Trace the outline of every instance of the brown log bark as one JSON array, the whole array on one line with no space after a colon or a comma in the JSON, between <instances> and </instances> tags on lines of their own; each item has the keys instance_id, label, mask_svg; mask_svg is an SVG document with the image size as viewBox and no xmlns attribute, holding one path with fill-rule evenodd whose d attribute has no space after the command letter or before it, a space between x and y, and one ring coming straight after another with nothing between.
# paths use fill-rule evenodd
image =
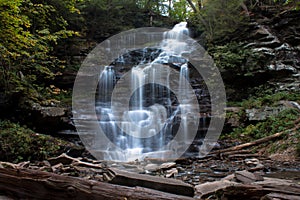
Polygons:
<instances>
[{"instance_id":1,"label":"brown log bark","mask_svg":"<svg viewBox=\"0 0 300 200\"><path fill-rule=\"evenodd\" d=\"M260 155L258 154L231 154L233 155L228 155L228 158L231 159L240 159L249 158L260 157Z\"/></svg>"},{"instance_id":2,"label":"brown log bark","mask_svg":"<svg viewBox=\"0 0 300 200\"><path fill-rule=\"evenodd\" d=\"M196 14L198 11L197 9L191 0L187 0L188 3L191 7Z\"/></svg>"},{"instance_id":3,"label":"brown log bark","mask_svg":"<svg viewBox=\"0 0 300 200\"><path fill-rule=\"evenodd\" d=\"M300 200L300 197L295 195L290 195L278 193L272 193L268 194L261 199L264 200L273 200L277 199L284 200Z\"/></svg>"},{"instance_id":4,"label":"brown log bark","mask_svg":"<svg viewBox=\"0 0 300 200\"><path fill-rule=\"evenodd\" d=\"M114 168L110 168L110 172L109 182L115 184L127 186L140 186L142 187L149 188L161 191L179 195L190 196L194 196L194 187L191 185L175 179L171 179L155 176L146 175L133 173L122 170L121 170Z\"/></svg>"},{"instance_id":5,"label":"brown log bark","mask_svg":"<svg viewBox=\"0 0 300 200\"><path fill-rule=\"evenodd\" d=\"M150 189L138 187L128 187L89 180L82 179L74 177L63 176L51 173L27 169L12 169L0 168L0 192L3 194L15 197L21 199L31 199L56 200L65 199L82 200L89 199L122 200L126 199L131 200L141 199L154 200L160 199L165 200L192 200L193 198L171 194Z\"/></svg>"},{"instance_id":6,"label":"brown log bark","mask_svg":"<svg viewBox=\"0 0 300 200\"><path fill-rule=\"evenodd\" d=\"M219 181L209 182L195 186L196 191L196 195L203 199L207 198L215 194L222 194L222 198L227 199L260 199L264 197L269 194L275 193L279 196L294 197L300 197L300 185L290 180L281 179L264 177L264 178L256 174L245 171L237 171L234 175L229 176Z\"/></svg>"}]
</instances>

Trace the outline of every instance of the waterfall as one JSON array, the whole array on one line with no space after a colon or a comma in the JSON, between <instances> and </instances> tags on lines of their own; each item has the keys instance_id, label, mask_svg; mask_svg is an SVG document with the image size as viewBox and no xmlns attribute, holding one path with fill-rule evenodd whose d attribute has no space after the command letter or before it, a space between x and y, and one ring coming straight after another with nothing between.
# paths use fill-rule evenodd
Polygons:
<instances>
[{"instance_id":1,"label":"waterfall","mask_svg":"<svg viewBox=\"0 0 300 200\"><path fill-rule=\"evenodd\" d=\"M115 75L115 71L112 66L106 66L103 71L100 75L99 86L99 95L97 96L101 97L102 102L106 102L104 103L110 102L110 95L112 92L113 91L116 79Z\"/></svg>"},{"instance_id":2,"label":"waterfall","mask_svg":"<svg viewBox=\"0 0 300 200\"><path fill-rule=\"evenodd\" d=\"M189 34L186 21L175 25L173 29L164 33L164 38L160 45L160 54L153 60L146 58L147 52L143 48L143 58L138 65L132 67L131 72L130 88L127 88L132 94L130 101L130 110L123 113L120 119L120 126L117 126L117 122L110 107L104 104L109 102L116 83L116 73L113 66L107 66L102 72L100 76L98 97L97 100L98 109L100 114L99 121L101 127L105 132L107 136L117 147L122 149L122 154L115 154L111 153L109 159L124 161L129 161L149 156L160 158L167 158L167 152L173 148L171 143L173 138L177 123L182 121L184 132L183 141L189 140L189 126L187 122L190 106L188 101L178 103L174 103L174 99L172 93L168 87L171 81L175 81L179 84L177 89L182 99L186 98L189 94L185 90L189 80L189 70L188 61L182 55L191 52L191 50L184 40L184 36ZM160 65L167 65L172 64L178 67L179 75L175 80L172 76L168 66L163 71ZM118 63L124 64L124 58L122 54L117 60ZM145 83L154 83L158 80L162 80L162 85L156 84L145 85ZM105 151L110 151L112 147L108 147ZM177 118L180 113L182 115L181 119Z\"/></svg>"}]
</instances>

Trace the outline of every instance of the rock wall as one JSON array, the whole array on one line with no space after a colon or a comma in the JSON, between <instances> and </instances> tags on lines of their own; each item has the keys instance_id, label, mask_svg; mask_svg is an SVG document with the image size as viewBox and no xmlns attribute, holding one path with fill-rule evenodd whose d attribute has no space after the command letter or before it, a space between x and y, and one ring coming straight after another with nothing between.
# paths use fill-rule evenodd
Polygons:
<instances>
[{"instance_id":1,"label":"rock wall","mask_svg":"<svg viewBox=\"0 0 300 200\"><path fill-rule=\"evenodd\" d=\"M300 91L300 22L299 24L300 15L300 11L285 11L278 14L273 14L271 18L264 17L263 19L255 20L252 24L254 28L248 40L251 43L247 44L255 49L254 50L265 55L266 60L264 68L262 72L266 72L272 75L270 80L270 84L274 85L277 90L281 90Z\"/></svg>"},{"instance_id":2,"label":"rock wall","mask_svg":"<svg viewBox=\"0 0 300 200\"><path fill-rule=\"evenodd\" d=\"M254 73L254 77L250 77L250 81L262 84L262 83L266 83L277 91L291 91L296 92L300 91L300 22L299 24L300 16L300 12L293 10L285 10L281 7L271 6L266 7L258 6L250 12L250 23L246 26L238 30L231 36L231 40L226 42L236 41L246 43L245 47L249 47L262 56L262 66L259 66ZM235 84L241 84L238 82L234 83Z\"/></svg>"}]
</instances>

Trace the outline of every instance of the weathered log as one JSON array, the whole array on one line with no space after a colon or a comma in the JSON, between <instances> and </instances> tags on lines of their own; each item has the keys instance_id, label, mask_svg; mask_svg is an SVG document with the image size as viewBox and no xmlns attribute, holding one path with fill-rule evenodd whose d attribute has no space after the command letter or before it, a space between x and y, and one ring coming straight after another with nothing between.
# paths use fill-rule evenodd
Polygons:
<instances>
[{"instance_id":1,"label":"weathered log","mask_svg":"<svg viewBox=\"0 0 300 200\"><path fill-rule=\"evenodd\" d=\"M263 181L264 179L263 177L257 174L252 173L247 171L236 171L235 174L236 179L240 181L245 184L249 184L257 181Z\"/></svg>"},{"instance_id":2,"label":"weathered log","mask_svg":"<svg viewBox=\"0 0 300 200\"><path fill-rule=\"evenodd\" d=\"M292 195L283 194L279 193L271 193L269 194L268 194L261 199L264 200L300 200L300 196Z\"/></svg>"},{"instance_id":3,"label":"weathered log","mask_svg":"<svg viewBox=\"0 0 300 200\"><path fill-rule=\"evenodd\" d=\"M218 154L226 152L237 151L246 148L261 144L267 142L271 141L280 137L286 133L286 132L290 132L295 131L300 128L300 125L298 124L293 128L279 132L269 136L264 137L254 141L250 142L235 146L231 147L221 150L219 150L211 152L211 154Z\"/></svg>"},{"instance_id":4,"label":"weathered log","mask_svg":"<svg viewBox=\"0 0 300 200\"><path fill-rule=\"evenodd\" d=\"M254 200L255 199L257 200L266 195L270 192L268 191L263 190L261 186L256 185L252 185L240 184L238 185L236 185L225 188L221 191L217 191L220 193L222 193L223 197L227 198L228 199L250 199Z\"/></svg>"},{"instance_id":5,"label":"weathered log","mask_svg":"<svg viewBox=\"0 0 300 200\"><path fill-rule=\"evenodd\" d=\"M243 158L241 159L248 158L259 157L262 155L256 154L231 154L233 155L229 155L228 158L231 159L240 159Z\"/></svg>"},{"instance_id":6,"label":"weathered log","mask_svg":"<svg viewBox=\"0 0 300 200\"><path fill-rule=\"evenodd\" d=\"M253 183L253 185L257 185L262 186L264 190L272 192L284 193L285 194L296 195L300 196L300 185L298 184L297 184L291 180L289 180L274 178L264 177L264 181L258 181Z\"/></svg>"},{"instance_id":7,"label":"weathered log","mask_svg":"<svg viewBox=\"0 0 300 200\"><path fill-rule=\"evenodd\" d=\"M117 200L125 200L123 199L132 200L140 199L155 200L159 199L166 200L192 200L193 198L166 193L146 188L136 187L128 187L90 180L87 180L75 177L63 176L47 172L27 169L12 169L0 168L0 193L20 199L30 199L57 200L68 199L77 200L94 199Z\"/></svg>"},{"instance_id":8,"label":"weathered log","mask_svg":"<svg viewBox=\"0 0 300 200\"><path fill-rule=\"evenodd\" d=\"M108 178L109 183L110 183L132 187L137 186L154 189L157 190L174 194L188 196L194 196L194 187L191 185L178 180L173 179L169 179L161 177L155 176L146 175L133 173L122 170L121 170L114 168L110 168L109 171L111 172Z\"/></svg>"},{"instance_id":9,"label":"weathered log","mask_svg":"<svg viewBox=\"0 0 300 200\"><path fill-rule=\"evenodd\" d=\"M249 154L252 152L249 150L238 150L236 151L226 152L222 153L222 156L228 156L234 154Z\"/></svg>"},{"instance_id":10,"label":"weathered log","mask_svg":"<svg viewBox=\"0 0 300 200\"><path fill-rule=\"evenodd\" d=\"M196 192L196 196L203 199L207 198L212 195L217 194L221 195L225 199L260 199L264 197L266 199L272 199L272 198L276 192L276 196L289 197L300 197L300 185L295 183L291 180L287 180L274 178L262 178L255 174L245 171L240 171L226 177L219 181L209 182L195 186ZM242 183L235 182L238 180L242 182Z\"/></svg>"},{"instance_id":11,"label":"weathered log","mask_svg":"<svg viewBox=\"0 0 300 200\"><path fill-rule=\"evenodd\" d=\"M238 184L238 183L227 180L219 180L221 181L208 182L195 186L197 196L201 198L205 198L215 193L220 190L224 190L225 188L230 187L234 185Z\"/></svg>"},{"instance_id":12,"label":"weathered log","mask_svg":"<svg viewBox=\"0 0 300 200\"><path fill-rule=\"evenodd\" d=\"M104 167L103 166L102 164L97 164L86 162L84 162L76 158L71 157L64 153L60 155L60 156L48 159L49 163L53 166L54 165L61 164L75 166L79 166L91 168L96 168L100 169Z\"/></svg>"}]
</instances>

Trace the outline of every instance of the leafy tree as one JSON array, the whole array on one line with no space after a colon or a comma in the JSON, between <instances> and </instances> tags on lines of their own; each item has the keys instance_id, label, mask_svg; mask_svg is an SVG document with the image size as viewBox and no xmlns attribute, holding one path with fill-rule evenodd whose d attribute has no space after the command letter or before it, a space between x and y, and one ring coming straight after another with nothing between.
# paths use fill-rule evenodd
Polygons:
<instances>
[{"instance_id":1,"label":"leafy tree","mask_svg":"<svg viewBox=\"0 0 300 200\"><path fill-rule=\"evenodd\" d=\"M136 0L136 3L140 9L142 9L146 10L150 12L150 11L154 13L163 15L167 15L170 9L172 2L171 0Z\"/></svg>"},{"instance_id":2,"label":"leafy tree","mask_svg":"<svg viewBox=\"0 0 300 200\"><path fill-rule=\"evenodd\" d=\"M186 20L188 16L188 6L189 6L186 0L181 0L177 1L173 1L173 9L170 9L169 16L177 20L182 21Z\"/></svg>"},{"instance_id":3,"label":"leafy tree","mask_svg":"<svg viewBox=\"0 0 300 200\"><path fill-rule=\"evenodd\" d=\"M52 53L53 48L60 39L67 38L77 33L68 29L68 22L65 18L69 15L79 11L75 9L75 0L69 0L64 1L54 0L48 0L44 1L38 0L13 0L15 1L0 0L0 71L0 85L6 93L14 94L18 94L22 96L27 96L34 99L39 97L38 90L42 89L46 81L54 77L58 66L62 66L62 62L55 57Z\"/></svg>"},{"instance_id":4,"label":"leafy tree","mask_svg":"<svg viewBox=\"0 0 300 200\"><path fill-rule=\"evenodd\" d=\"M203 8L198 11L193 13L190 18L189 21L205 33L206 38L209 43L211 43L215 40L222 38L227 35L233 32L245 22L247 18L244 11L243 7L243 0L210 0L205 3Z\"/></svg>"}]
</instances>

